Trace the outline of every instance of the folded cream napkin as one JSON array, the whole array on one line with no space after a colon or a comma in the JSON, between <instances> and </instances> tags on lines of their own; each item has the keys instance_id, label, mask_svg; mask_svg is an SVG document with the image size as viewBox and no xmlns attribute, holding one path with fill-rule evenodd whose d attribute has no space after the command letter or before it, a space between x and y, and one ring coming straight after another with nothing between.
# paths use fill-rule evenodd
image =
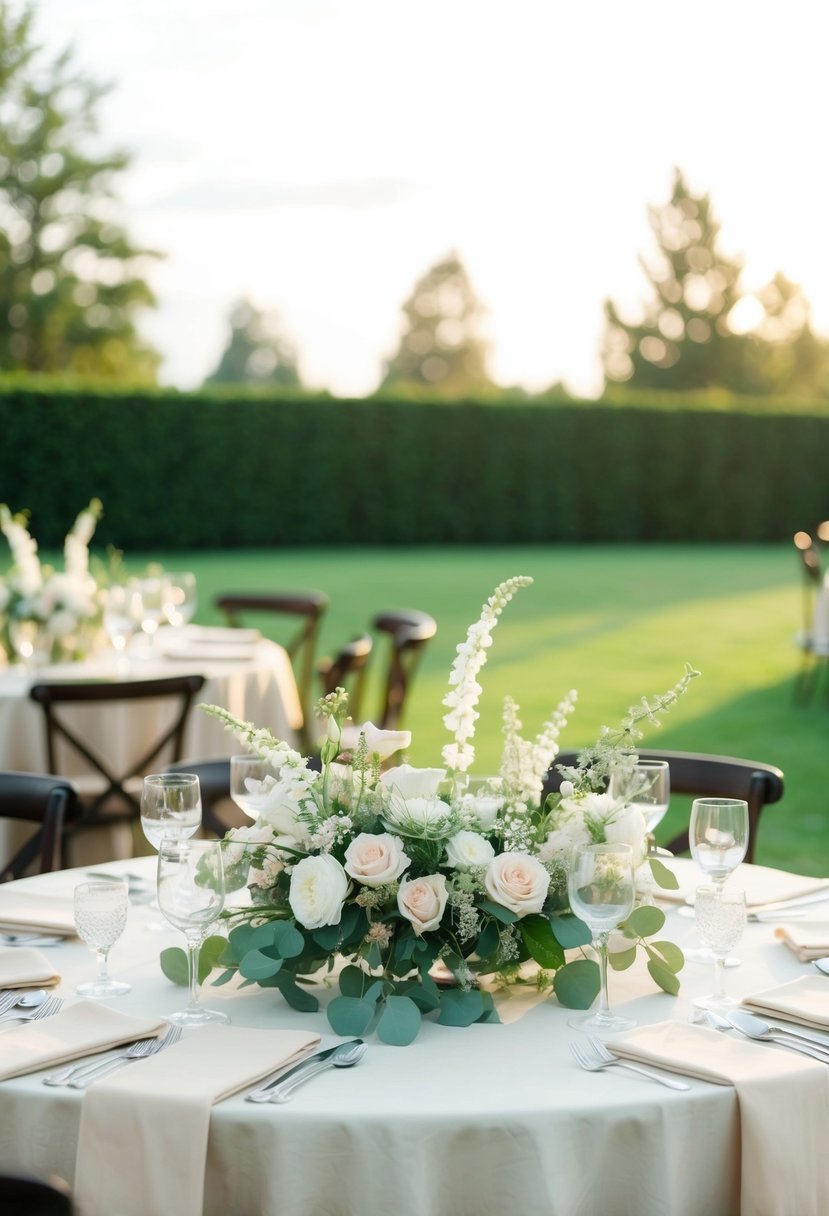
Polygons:
<instances>
[{"instance_id":1,"label":"folded cream napkin","mask_svg":"<svg viewBox=\"0 0 829 1216\"><path fill-rule=\"evenodd\" d=\"M827 920L807 920L800 922L784 923L775 928L775 936L786 944L795 954L800 962L806 962L829 955L829 919Z\"/></svg>"},{"instance_id":2,"label":"folded cream napkin","mask_svg":"<svg viewBox=\"0 0 829 1216\"><path fill-rule=\"evenodd\" d=\"M0 948L0 989L9 988L46 987L56 985L60 980L60 976L43 953L32 947Z\"/></svg>"},{"instance_id":3,"label":"folded cream napkin","mask_svg":"<svg viewBox=\"0 0 829 1216\"><path fill-rule=\"evenodd\" d=\"M27 891L23 892L16 889L16 884L3 884L0 888L0 930L12 931L27 930L63 936L72 936L76 934L72 897L64 898Z\"/></svg>"},{"instance_id":4,"label":"folded cream napkin","mask_svg":"<svg viewBox=\"0 0 829 1216\"><path fill-rule=\"evenodd\" d=\"M819 1062L763 1044L739 1040L701 1026L671 1022L635 1028L607 1046L618 1055L719 1084L734 1085L739 1103L741 1147L740 1162L740 1216L825 1216L829 1210L829 1167L826 1160L825 1141L829 1118L829 1068Z\"/></svg>"},{"instance_id":5,"label":"folded cream napkin","mask_svg":"<svg viewBox=\"0 0 829 1216\"><path fill-rule=\"evenodd\" d=\"M811 1028L829 1031L829 993L825 977L815 974L802 976L783 985L743 998L742 1003L747 1009L760 1014L769 1014L781 1019L792 1021Z\"/></svg>"},{"instance_id":6,"label":"folded cream napkin","mask_svg":"<svg viewBox=\"0 0 829 1216\"><path fill-rule=\"evenodd\" d=\"M155 1036L164 1029L165 1023L158 1017L138 1018L113 1009L94 1001L79 1001L51 1017L22 1024L0 1035L0 1080L26 1074L140 1039Z\"/></svg>"},{"instance_id":7,"label":"folded cream napkin","mask_svg":"<svg viewBox=\"0 0 829 1216\"><path fill-rule=\"evenodd\" d=\"M829 908L829 878L798 875L760 865L742 863L728 880L731 885L742 887L746 893L746 906L751 911L759 911L767 905L773 905L825 891ZM709 881L692 860L685 858L668 859L665 864L673 871L679 882L679 889L672 891L656 887L656 898L669 902L684 903L693 899L695 888Z\"/></svg>"},{"instance_id":8,"label":"folded cream napkin","mask_svg":"<svg viewBox=\"0 0 829 1216\"><path fill-rule=\"evenodd\" d=\"M212 643L204 644L188 643L182 646L170 647L165 651L165 658L174 661L206 661L229 662L233 661L244 662L249 661L256 656L256 644L243 643L239 644L223 643L224 644Z\"/></svg>"},{"instance_id":9,"label":"folded cream napkin","mask_svg":"<svg viewBox=\"0 0 829 1216\"><path fill-rule=\"evenodd\" d=\"M274 1070L301 1057L320 1041L313 1032L260 1030L220 1025L195 1030L174 1046L99 1081L84 1094L74 1185L78 1216L186 1216L202 1216L207 1147L211 1105L257 1082Z\"/></svg>"}]
</instances>

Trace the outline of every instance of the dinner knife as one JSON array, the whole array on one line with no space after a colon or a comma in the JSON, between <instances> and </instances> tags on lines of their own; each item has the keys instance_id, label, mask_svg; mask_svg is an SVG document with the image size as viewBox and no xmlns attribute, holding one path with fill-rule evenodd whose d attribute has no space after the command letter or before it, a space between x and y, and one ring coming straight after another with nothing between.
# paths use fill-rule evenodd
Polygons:
<instances>
[{"instance_id":1,"label":"dinner knife","mask_svg":"<svg viewBox=\"0 0 829 1216\"><path fill-rule=\"evenodd\" d=\"M331 1047L305 1057L297 1064L282 1067L268 1076L266 1080L245 1096L245 1101L256 1102L268 1102L272 1088L283 1080L301 1072L309 1065L326 1060L343 1047L361 1043L362 1039L352 1039L336 1044Z\"/></svg>"}]
</instances>

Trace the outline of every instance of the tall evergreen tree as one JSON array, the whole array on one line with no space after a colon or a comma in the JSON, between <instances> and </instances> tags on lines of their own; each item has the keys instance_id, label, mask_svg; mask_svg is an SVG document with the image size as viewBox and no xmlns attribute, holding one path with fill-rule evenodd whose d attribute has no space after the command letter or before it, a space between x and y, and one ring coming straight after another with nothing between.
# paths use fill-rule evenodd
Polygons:
<instances>
[{"instance_id":1,"label":"tall evergreen tree","mask_svg":"<svg viewBox=\"0 0 829 1216\"><path fill-rule=\"evenodd\" d=\"M130 164L126 153L94 154L90 149L98 132L97 106L107 89L73 68L69 50L46 63L34 38L34 8L0 3L0 370L64 373L154 382L159 356L138 338L134 315L156 302L143 276L149 257L158 256L133 244L118 220L112 181Z\"/></svg>"},{"instance_id":2,"label":"tall evergreen tree","mask_svg":"<svg viewBox=\"0 0 829 1216\"><path fill-rule=\"evenodd\" d=\"M380 390L405 386L416 386L447 396L456 396L493 388L486 369L487 348L480 331L484 310L476 296L466 271L456 253L450 253L446 258L432 266L418 281L403 307L404 325L398 349L391 359L386 362Z\"/></svg>"},{"instance_id":3,"label":"tall evergreen tree","mask_svg":"<svg viewBox=\"0 0 829 1216\"><path fill-rule=\"evenodd\" d=\"M231 333L215 371L206 379L205 384L249 384L272 385L287 388L302 387L295 348L283 335L278 317L274 314L267 315L246 300L241 300L233 307L230 317Z\"/></svg>"},{"instance_id":4,"label":"tall evergreen tree","mask_svg":"<svg viewBox=\"0 0 829 1216\"><path fill-rule=\"evenodd\" d=\"M676 169L670 201L663 207L649 207L649 216L658 251L654 261L639 259L653 292L638 323L626 322L614 302L606 301L606 329L602 351L603 370L609 382L624 382L634 387L677 390L716 387L739 389L745 343L743 336L733 333L728 316L740 297L739 284L742 262L727 258L718 247L719 224L714 219L709 195L693 195L680 171Z\"/></svg>"}]
</instances>

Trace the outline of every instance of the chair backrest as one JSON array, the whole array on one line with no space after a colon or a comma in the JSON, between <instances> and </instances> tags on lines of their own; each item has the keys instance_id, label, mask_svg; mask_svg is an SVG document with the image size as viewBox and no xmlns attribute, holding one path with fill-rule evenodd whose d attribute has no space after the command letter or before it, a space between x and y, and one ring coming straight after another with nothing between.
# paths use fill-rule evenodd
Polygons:
<instances>
[{"instance_id":1,"label":"chair backrest","mask_svg":"<svg viewBox=\"0 0 829 1216\"><path fill-rule=\"evenodd\" d=\"M314 671L318 638L322 619L329 605L329 597L323 592L311 590L268 594L252 593L224 593L214 598L214 605L224 613L228 626L240 627L246 615L276 615L301 618L299 628L282 643L292 662L304 716L308 721L312 708Z\"/></svg>"},{"instance_id":2,"label":"chair backrest","mask_svg":"<svg viewBox=\"0 0 829 1216\"><path fill-rule=\"evenodd\" d=\"M34 864L34 872L47 873L60 868L64 829L78 819L80 812L76 791L71 782L57 776L5 771L0 773L0 819L35 825L35 831L0 868L0 883L23 877ZM6 1210L0 1204L0 1211Z\"/></svg>"},{"instance_id":3,"label":"chair backrest","mask_svg":"<svg viewBox=\"0 0 829 1216\"><path fill-rule=\"evenodd\" d=\"M372 628L389 636L388 661L385 675L380 714L375 724L382 729L396 729L401 721L406 700L411 689L424 647L437 631L437 625L433 617L424 612L416 610L382 611L372 619Z\"/></svg>"},{"instance_id":4,"label":"chair backrest","mask_svg":"<svg viewBox=\"0 0 829 1216\"><path fill-rule=\"evenodd\" d=\"M325 696L339 687L343 688L349 693L349 715L355 723L359 722L367 667L373 648L373 640L369 634L363 634L347 643L331 658L322 658L316 666Z\"/></svg>"},{"instance_id":5,"label":"chair backrest","mask_svg":"<svg viewBox=\"0 0 829 1216\"><path fill-rule=\"evenodd\" d=\"M758 823L763 806L780 801L784 791L784 776L781 770L769 764L725 756L643 749L637 752L642 759L667 760L670 770L671 793L705 797L730 797L743 799L748 803L749 825L749 839L745 861L754 862ZM574 766L577 760L577 752L561 752L548 776L543 795L558 789L562 779L556 769L557 765ZM688 832L686 828L666 845L675 854L689 849Z\"/></svg>"},{"instance_id":6,"label":"chair backrest","mask_svg":"<svg viewBox=\"0 0 829 1216\"><path fill-rule=\"evenodd\" d=\"M112 682L88 682L36 683L30 688L29 697L43 709L49 769L58 771L58 743L62 742L85 762L92 774L103 779L103 788L85 803L82 823L97 819L100 808L114 800L123 807L121 816L132 819L140 815L140 799L125 787L130 778L141 776L163 762L163 753L167 751L170 762L181 758L183 749L184 733L194 697L203 687L205 680L201 675L194 674L151 680ZM109 761L96 750L91 741L82 737L66 717L65 706L143 701L170 701L173 712L147 749L132 759L123 771L114 771ZM113 817L111 807L107 807L107 820Z\"/></svg>"},{"instance_id":7,"label":"chair backrest","mask_svg":"<svg viewBox=\"0 0 829 1216\"><path fill-rule=\"evenodd\" d=\"M72 1216L73 1206L68 1186L62 1180L55 1178L45 1181L24 1175L12 1174L2 1174L0 1178L0 1212L5 1216Z\"/></svg>"}]
</instances>

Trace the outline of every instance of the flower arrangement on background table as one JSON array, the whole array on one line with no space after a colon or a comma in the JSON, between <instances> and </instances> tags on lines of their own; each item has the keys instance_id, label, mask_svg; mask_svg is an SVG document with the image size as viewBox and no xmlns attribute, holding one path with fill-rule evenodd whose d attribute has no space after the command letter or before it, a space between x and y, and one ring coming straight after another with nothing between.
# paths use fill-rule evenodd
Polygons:
<instances>
[{"instance_id":1,"label":"flower arrangement on background table","mask_svg":"<svg viewBox=\"0 0 829 1216\"><path fill-rule=\"evenodd\" d=\"M96 578L90 572L89 545L102 511L101 501L93 498L77 517L64 542L64 569L60 571L40 562L37 543L29 533L27 512L12 513L6 504L0 504L0 527L11 549L12 567L0 581L0 641L9 658L33 656L40 652L44 659L56 661L82 657L97 647L101 639L101 609Z\"/></svg>"},{"instance_id":2,"label":"flower arrangement on background table","mask_svg":"<svg viewBox=\"0 0 829 1216\"><path fill-rule=\"evenodd\" d=\"M201 707L225 722L247 748L270 762L273 775L250 790L259 803L256 821L225 836L225 873L228 892L249 889L250 905L226 908L229 934L205 942L203 972L218 964L221 984L234 977L276 989L298 1011L316 1011L318 1004L307 979L321 969L336 970L340 993L327 1006L328 1021L338 1035L361 1035L373 1029L383 1041L403 1045L415 1039L423 1015L434 1014L440 1024L461 1026L499 1020L490 987L530 981L570 1008L588 1008L599 991L599 967L587 954L567 962L565 951L583 947L591 940L587 926L569 912L566 874L573 846L584 840L629 842L641 862L646 858L646 828L641 812L600 792L613 769L634 764L643 721L657 722L697 674L689 666L673 690L631 709L617 730L606 730L565 774L560 792L543 800L544 781L559 749L558 738L575 706L576 692L567 693L533 741L522 737L517 704L508 697L504 710L504 749L500 774L480 785L470 778L481 671L500 615L514 595L533 580L516 576L499 585L457 649L443 719L453 738L442 750L442 767L416 769L404 763L384 769L382 765L411 743L410 733L381 731L367 722L350 754L341 751L348 697L339 689L317 706L326 732L320 770L268 731L238 720L217 705ZM638 906L621 928L623 948L615 955L618 967L630 965L638 948L646 949L651 977L668 993L678 992L682 953L671 943L652 940L666 919L658 908ZM172 979L180 973L179 951L164 951L162 966ZM677 886L667 868L655 862L656 882ZM478 977L493 977L483 988Z\"/></svg>"}]
</instances>

